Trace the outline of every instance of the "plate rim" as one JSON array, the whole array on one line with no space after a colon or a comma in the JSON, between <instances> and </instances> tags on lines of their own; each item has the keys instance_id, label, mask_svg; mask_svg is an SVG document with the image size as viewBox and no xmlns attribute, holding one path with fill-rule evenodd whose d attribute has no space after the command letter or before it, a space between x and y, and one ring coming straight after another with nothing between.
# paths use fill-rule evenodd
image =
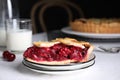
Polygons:
<instances>
[{"instance_id":1,"label":"plate rim","mask_svg":"<svg viewBox=\"0 0 120 80\"><path fill-rule=\"evenodd\" d=\"M84 69L89 67L95 64L95 60L93 60L92 64L89 65L81 68L73 69L60 70L55 70L49 69L45 69L41 67L39 67L33 66L37 68L34 68L29 65L23 62L25 61L22 61L22 64L30 68L36 69L36 70L49 71L56 71L57 73L57 71L61 72L68 71L73 71L81 69ZM40 68L42 69L37 69Z\"/></svg>"},{"instance_id":2,"label":"plate rim","mask_svg":"<svg viewBox=\"0 0 120 80\"><path fill-rule=\"evenodd\" d=\"M43 66L39 66L32 64L30 64L26 62L23 60L22 62L27 65L35 68L39 68L44 70L57 71L67 71L80 69L89 67L91 65L96 61L94 60L93 60L87 63L74 66L69 66L65 67L67 66L63 67L59 66L61 67L53 67Z\"/></svg>"},{"instance_id":3,"label":"plate rim","mask_svg":"<svg viewBox=\"0 0 120 80\"><path fill-rule=\"evenodd\" d=\"M67 73L71 72L71 73L75 71L79 71L83 69L87 68L94 65L95 63L95 59L94 62L90 65L86 67L78 69L70 70L60 70L62 71L58 70L60 71L56 70L45 70L33 68L25 64L24 64L23 60L22 63L26 68L27 68L33 71L43 73L52 74L56 74Z\"/></svg>"},{"instance_id":4,"label":"plate rim","mask_svg":"<svg viewBox=\"0 0 120 80\"><path fill-rule=\"evenodd\" d=\"M64 27L60 30L64 33L69 34L80 36L81 36L89 38L101 38L106 39L113 38L113 39L120 38L120 34L118 33L107 34L106 32L106 34L102 34L90 33L82 32L72 31L70 27L71 26L66 26L68 27ZM102 36L103 37L101 37L101 36Z\"/></svg>"}]
</instances>

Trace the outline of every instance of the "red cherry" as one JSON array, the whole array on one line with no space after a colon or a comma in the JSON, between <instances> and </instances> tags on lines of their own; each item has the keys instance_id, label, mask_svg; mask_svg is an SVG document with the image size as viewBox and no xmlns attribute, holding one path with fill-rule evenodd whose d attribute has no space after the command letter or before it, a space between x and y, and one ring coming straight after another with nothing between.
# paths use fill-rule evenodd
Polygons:
<instances>
[{"instance_id":1,"label":"red cherry","mask_svg":"<svg viewBox=\"0 0 120 80\"><path fill-rule=\"evenodd\" d=\"M10 53L10 54L7 55L7 61L14 61L16 57L15 54Z\"/></svg>"},{"instance_id":2,"label":"red cherry","mask_svg":"<svg viewBox=\"0 0 120 80\"><path fill-rule=\"evenodd\" d=\"M11 53L8 51L4 51L3 54L3 58L7 60L7 61L11 61L15 60L16 57L15 54Z\"/></svg>"},{"instance_id":3,"label":"red cherry","mask_svg":"<svg viewBox=\"0 0 120 80\"><path fill-rule=\"evenodd\" d=\"M3 54L3 58L6 59L9 53L10 55L10 52L8 51L4 51Z\"/></svg>"}]
</instances>

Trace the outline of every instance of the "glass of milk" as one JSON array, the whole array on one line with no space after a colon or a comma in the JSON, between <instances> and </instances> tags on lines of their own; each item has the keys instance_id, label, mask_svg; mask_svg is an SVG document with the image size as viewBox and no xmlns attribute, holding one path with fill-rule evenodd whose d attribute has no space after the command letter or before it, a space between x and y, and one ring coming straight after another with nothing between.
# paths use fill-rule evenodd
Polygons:
<instances>
[{"instance_id":1,"label":"glass of milk","mask_svg":"<svg viewBox=\"0 0 120 80\"><path fill-rule=\"evenodd\" d=\"M7 19L6 22L6 40L7 50L17 52L22 52L26 50L26 49L32 45L32 29L31 20L27 19Z\"/></svg>"}]
</instances>

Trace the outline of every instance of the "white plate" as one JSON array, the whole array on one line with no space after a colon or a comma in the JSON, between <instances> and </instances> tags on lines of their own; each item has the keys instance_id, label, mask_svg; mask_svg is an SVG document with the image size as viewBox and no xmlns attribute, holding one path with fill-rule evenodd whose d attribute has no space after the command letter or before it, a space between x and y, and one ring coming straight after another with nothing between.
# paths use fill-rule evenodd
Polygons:
<instances>
[{"instance_id":1,"label":"white plate","mask_svg":"<svg viewBox=\"0 0 120 80\"><path fill-rule=\"evenodd\" d=\"M72 72L72 75L75 71L76 73L82 71L81 69L71 70L45 70L45 69L33 66L31 66L27 64L23 61L24 66L29 69L36 72L48 74L71 74ZM94 60L94 63L88 66L92 66L95 62ZM85 66L85 68L86 68L86 67Z\"/></svg>"},{"instance_id":2,"label":"white plate","mask_svg":"<svg viewBox=\"0 0 120 80\"><path fill-rule=\"evenodd\" d=\"M105 39L114 38L112 39L120 38L120 34L101 34L91 33L87 33L74 31L69 27L64 27L66 28L62 28L61 30L63 33L75 35L89 38L101 38Z\"/></svg>"},{"instance_id":3,"label":"white plate","mask_svg":"<svg viewBox=\"0 0 120 80\"><path fill-rule=\"evenodd\" d=\"M39 64L31 62L28 61L24 59L23 62L28 65L34 67L40 68L41 70L41 68L47 70L73 70L80 69L88 67L93 64L95 59L95 55L93 54L91 54L89 59L87 60L89 61L84 62L72 63L65 65L51 65Z\"/></svg>"}]
</instances>

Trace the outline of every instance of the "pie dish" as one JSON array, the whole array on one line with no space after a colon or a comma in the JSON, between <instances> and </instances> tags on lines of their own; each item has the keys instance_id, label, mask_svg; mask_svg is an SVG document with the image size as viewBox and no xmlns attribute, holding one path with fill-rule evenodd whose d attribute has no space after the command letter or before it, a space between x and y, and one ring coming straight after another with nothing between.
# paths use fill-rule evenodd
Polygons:
<instances>
[{"instance_id":1,"label":"pie dish","mask_svg":"<svg viewBox=\"0 0 120 80\"><path fill-rule=\"evenodd\" d=\"M89 58L93 50L93 45L92 45L88 42L83 41L79 41L75 39L71 38L56 38L56 39L49 42L43 42L39 41L37 42L33 42L33 46L28 48L24 53L24 55L23 55L25 59L26 60L30 62L36 63L39 64L56 65L64 65L72 63L82 62L86 62Z\"/></svg>"},{"instance_id":2,"label":"pie dish","mask_svg":"<svg viewBox=\"0 0 120 80\"><path fill-rule=\"evenodd\" d=\"M77 19L71 22L70 21L70 26L73 31L84 32L91 33L95 33L100 34L103 33L101 34L105 33L109 34L114 33L120 33L120 19L98 19L92 18L88 19L82 18L81 19Z\"/></svg>"}]
</instances>

